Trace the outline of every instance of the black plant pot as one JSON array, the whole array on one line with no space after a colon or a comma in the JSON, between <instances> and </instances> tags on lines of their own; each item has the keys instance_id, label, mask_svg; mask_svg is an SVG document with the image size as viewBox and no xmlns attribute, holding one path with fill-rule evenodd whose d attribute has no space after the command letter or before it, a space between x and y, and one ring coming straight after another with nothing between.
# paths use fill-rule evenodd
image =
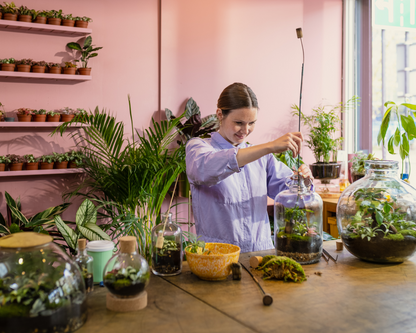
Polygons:
<instances>
[{"instance_id":1,"label":"black plant pot","mask_svg":"<svg viewBox=\"0 0 416 333\"><path fill-rule=\"evenodd\" d=\"M324 180L337 179L340 177L341 167L341 163L334 162L328 163L327 163L320 162L309 165L313 176L315 179Z\"/></svg>"}]
</instances>

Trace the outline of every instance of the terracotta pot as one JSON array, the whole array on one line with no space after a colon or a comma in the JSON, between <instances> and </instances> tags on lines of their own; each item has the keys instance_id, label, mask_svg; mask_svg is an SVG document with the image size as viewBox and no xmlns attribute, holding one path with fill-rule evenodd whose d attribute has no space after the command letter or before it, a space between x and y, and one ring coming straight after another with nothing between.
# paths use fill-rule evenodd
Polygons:
<instances>
[{"instance_id":1,"label":"terracotta pot","mask_svg":"<svg viewBox=\"0 0 416 333\"><path fill-rule=\"evenodd\" d=\"M17 65L17 71L20 72L30 72L31 66L29 65Z\"/></svg>"},{"instance_id":2,"label":"terracotta pot","mask_svg":"<svg viewBox=\"0 0 416 333\"><path fill-rule=\"evenodd\" d=\"M61 74L62 72L62 68L60 67L49 67L49 73L54 74Z\"/></svg>"},{"instance_id":3,"label":"terracotta pot","mask_svg":"<svg viewBox=\"0 0 416 333\"><path fill-rule=\"evenodd\" d=\"M55 25L61 25L61 22L62 20L58 18L48 18L47 21L48 24Z\"/></svg>"},{"instance_id":4,"label":"terracotta pot","mask_svg":"<svg viewBox=\"0 0 416 333\"><path fill-rule=\"evenodd\" d=\"M76 20L75 23L75 27L83 28L87 28L88 26L88 22L83 21L79 20Z\"/></svg>"},{"instance_id":5,"label":"terracotta pot","mask_svg":"<svg viewBox=\"0 0 416 333\"><path fill-rule=\"evenodd\" d=\"M4 163L0 163L0 172L3 171L5 171L5 168L6 164Z\"/></svg>"},{"instance_id":6,"label":"terracotta pot","mask_svg":"<svg viewBox=\"0 0 416 333\"><path fill-rule=\"evenodd\" d=\"M75 23L75 22L76 21L72 20L63 19L62 22L62 26L65 26L74 27Z\"/></svg>"},{"instance_id":7,"label":"terracotta pot","mask_svg":"<svg viewBox=\"0 0 416 333\"><path fill-rule=\"evenodd\" d=\"M25 22L32 22L32 16L30 15L19 15L19 17L18 21Z\"/></svg>"},{"instance_id":8,"label":"terracotta pot","mask_svg":"<svg viewBox=\"0 0 416 333\"><path fill-rule=\"evenodd\" d=\"M67 74L74 75L76 74L76 68L64 68L63 70L63 74Z\"/></svg>"},{"instance_id":9,"label":"terracotta pot","mask_svg":"<svg viewBox=\"0 0 416 333\"><path fill-rule=\"evenodd\" d=\"M14 71L15 69L15 64L2 64L1 68L3 72L4 71Z\"/></svg>"},{"instance_id":10,"label":"terracotta pot","mask_svg":"<svg viewBox=\"0 0 416 333\"><path fill-rule=\"evenodd\" d=\"M47 18L42 16L40 17L38 16L33 22L35 23L46 24L47 22Z\"/></svg>"},{"instance_id":11,"label":"terracotta pot","mask_svg":"<svg viewBox=\"0 0 416 333\"><path fill-rule=\"evenodd\" d=\"M23 167L23 163L11 163L10 166L10 171L21 171Z\"/></svg>"},{"instance_id":12,"label":"terracotta pot","mask_svg":"<svg viewBox=\"0 0 416 333\"><path fill-rule=\"evenodd\" d=\"M90 75L91 73L91 68L79 68L78 71L80 75Z\"/></svg>"},{"instance_id":13,"label":"terracotta pot","mask_svg":"<svg viewBox=\"0 0 416 333\"><path fill-rule=\"evenodd\" d=\"M47 115L47 122L59 122L60 118L60 116L62 115L58 114L54 116Z\"/></svg>"},{"instance_id":14,"label":"terracotta pot","mask_svg":"<svg viewBox=\"0 0 416 333\"><path fill-rule=\"evenodd\" d=\"M32 117L32 115L23 115L17 114L18 120L20 122L30 122Z\"/></svg>"},{"instance_id":15,"label":"terracotta pot","mask_svg":"<svg viewBox=\"0 0 416 333\"><path fill-rule=\"evenodd\" d=\"M45 73L46 66L42 66L36 65L34 66L32 66L32 72L37 73Z\"/></svg>"},{"instance_id":16,"label":"terracotta pot","mask_svg":"<svg viewBox=\"0 0 416 333\"><path fill-rule=\"evenodd\" d=\"M69 161L68 168L78 168L78 166L76 162L71 161L70 163Z\"/></svg>"},{"instance_id":17,"label":"terracotta pot","mask_svg":"<svg viewBox=\"0 0 416 333\"><path fill-rule=\"evenodd\" d=\"M62 114L61 116L61 120L59 121L63 122L67 122L71 121L74 117L76 115L72 115Z\"/></svg>"},{"instance_id":18,"label":"terracotta pot","mask_svg":"<svg viewBox=\"0 0 416 333\"><path fill-rule=\"evenodd\" d=\"M55 165L56 169L66 169L68 166L68 161L64 161L66 162L55 162Z\"/></svg>"},{"instance_id":19,"label":"terracotta pot","mask_svg":"<svg viewBox=\"0 0 416 333\"><path fill-rule=\"evenodd\" d=\"M46 122L46 119L47 115L45 114L41 115L32 115L32 121L35 122Z\"/></svg>"},{"instance_id":20,"label":"terracotta pot","mask_svg":"<svg viewBox=\"0 0 416 333\"><path fill-rule=\"evenodd\" d=\"M26 170L38 170L39 166L39 163L37 162L31 162L33 163L28 163L24 164L26 165Z\"/></svg>"},{"instance_id":21,"label":"terracotta pot","mask_svg":"<svg viewBox=\"0 0 416 333\"><path fill-rule=\"evenodd\" d=\"M17 20L18 15L16 14L5 13L3 17L4 20L18 21Z\"/></svg>"},{"instance_id":22,"label":"terracotta pot","mask_svg":"<svg viewBox=\"0 0 416 333\"><path fill-rule=\"evenodd\" d=\"M0 20L2 17L2 12L0 12Z\"/></svg>"},{"instance_id":23,"label":"terracotta pot","mask_svg":"<svg viewBox=\"0 0 416 333\"><path fill-rule=\"evenodd\" d=\"M53 169L54 163L41 162L40 165L42 170L43 169Z\"/></svg>"}]
</instances>

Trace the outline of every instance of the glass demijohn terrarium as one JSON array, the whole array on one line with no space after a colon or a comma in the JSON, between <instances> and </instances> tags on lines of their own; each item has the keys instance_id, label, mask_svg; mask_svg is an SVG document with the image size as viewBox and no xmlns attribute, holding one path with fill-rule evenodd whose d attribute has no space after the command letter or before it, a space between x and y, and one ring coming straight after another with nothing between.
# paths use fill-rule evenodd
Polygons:
<instances>
[{"instance_id":1,"label":"glass demijohn terrarium","mask_svg":"<svg viewBox=\"0 0 416 333\"><path fill-rule=\"evenodd\" d=\"M286 256L296 261L301 264L311 264L319 261L322 254L322 207L323 205L321 197L311 189L311 184L309 179L304 179L301 175L299 181L297 175L289 176L286 184L290 189L281 192L275 197L274 211L275 215L274 222L276 255L281 256Z\"/></svg>"},{"instance_id":2,"label":"glass demijohn terrarium","mask_svg":"<svg viewBox=\"0 0 416 333\"><path fill-rule=\"evenodd\" d=\"M367 261L381 263L402 262L412 256L416 249L416 190L410 185L399 178L397 161L372 161L365 161L366 176L352 184L342 193L337 206L337 224L339 233L345 246L352 255Z\"/></svg>"},{"instance_id":3,"label":"glass demijohn terrarium","mask_svg":"<svg viewBox=\"0 0 416 333\"><path fill-rule=\"evenodd\" d=\"M136 238L132 236L125 236L120 238L120 251L108 261L104 269L104 284L113 296L120 298L130 298L135 297L142 293L149 283L150 273L148 263L136 250Z\"/></svg>"},{"instance_id":4,"label":"glass demijohn terrarium","mask_svg":"<svg viewBox=\"0 0 416 333\"><path fill-rule=\"evenodd\" d=\"M180 227L172 222L172 213L168 214L161 214L161 223L155 226L152 230L152 271L155 275L166 276L171 276L180 274L182 269L183 246L182 245L182 231Z\"/></svg>"},{"instance_id":5,"label":"glass demijohn terrarium","mask_svg":"<svg viewBox=\"0 0 416 333\"><path fill-rule=\"evenodd\" d=\"M93 257L87 254L86 245L86 239L78 239L78 243L77 254L75 258L75 262L77 263L80 268L82 275L84 279L86 291L88 293L92 292L94 288L93 275Z\"/></svg>"},{"instance_id":6,"label":"glass demijohn terrarium","mask_svg":"<svg viewBox=\"0 0 416 333\"><path fill-rule=\"evenodd\" d=\"M82 326L87 318L87 306L83 279L77 265L62 251L60 247L52 242L53 238L47 235L31 232L22 232L13 234L0 238L0 332L17 332L21 333L30 332L73 332Z\"/></svg>"}]
</instances>

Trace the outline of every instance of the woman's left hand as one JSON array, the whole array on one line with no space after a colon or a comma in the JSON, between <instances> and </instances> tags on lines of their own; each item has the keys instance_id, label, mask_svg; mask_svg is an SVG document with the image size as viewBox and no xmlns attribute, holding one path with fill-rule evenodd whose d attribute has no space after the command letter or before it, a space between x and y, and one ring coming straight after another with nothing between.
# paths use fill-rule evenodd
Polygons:
<instances>
[{"instance_id":1,"label":"woman's left hand","mask_svg":"<svg viewBox=\"0 0 416 333\"><path fill-rule=\"evenodd\" d=\"M301 173L304 178L308 178L312 180L313 181L314 179L312 175L312 173L308 166L306 164L302 164L299 169L299 173Z\"/></svg>"}]
</instances>

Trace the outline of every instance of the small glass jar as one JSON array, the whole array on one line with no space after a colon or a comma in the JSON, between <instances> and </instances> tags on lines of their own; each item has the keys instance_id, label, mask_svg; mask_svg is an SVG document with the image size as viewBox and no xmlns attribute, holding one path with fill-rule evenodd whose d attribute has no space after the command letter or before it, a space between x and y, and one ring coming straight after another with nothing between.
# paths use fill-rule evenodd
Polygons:
<instances>
[{"instance_id":1,"label":"small glass jar","mask_svg":"<svg viewBox=\"0 0 416 333\"><path fill-rule=\"evenodd\" d=\"M150 273L148 263L136 250L137 245L135 236L125 236L120 238L120 251L109 260L105 266L104 271L104 284L115 297L122 298L128 298L135 297L142 293L149 283Z\"/></svg>"},{"instance_id":2,"label":"small glass jar","mask_svg":"<svg viewBox=\"0 0 416 333\"><path fill-rule=\"evenodd\" d=\"M168 214L161 214L161 223L155 226L152 230L152 271L155 275L166 276L171 276L180 274L182 269L183 250L182 239L182 231L180 227L172 222L172 213Z\"/></svg>"},{"instance_id":3,"label":"small glass jar","mask_svg":"<svg viewBox=\"0 0 416 333\"><path fill-rule=\"evenodd\" d=\"M349 186L340 196L337 207L337 227L342 240L348 251L355 256L363 260L380 263L402 262L412 256L416 249L416 190L410 185L399 178L399 166L397 161L381 161L367 160L365 164L366 175Z\"/></svg>"},{"instance_id":4,"label":"small glass jar","mask_svg":"<svg viewBox=\"0 0 416 333\"><path fill-rule=\"evenodd\" d=\"M290 258L301 264L311 264L319 261L322 255L322 215L323 203L321 197L311 189L311 182L307 179L294 175L289 177L286 183L288 190L282 191L275 197L274 212L275 247L277 256L285 256Z\"/></svg>"},{"instance_id":5,"label":"small glass jar","mask_svg":"<svg viewBox=\"0 0 416 333\"><path fill-rule=\"evenodd\" d=\"M79 266L84 279L86 291L88 293L92 292L94 288L93 273L93 257L87 254L86 245L86 239L78 239L78 243L77 254L75 258L75 261Z\"/></svg>"}]
</instances>

